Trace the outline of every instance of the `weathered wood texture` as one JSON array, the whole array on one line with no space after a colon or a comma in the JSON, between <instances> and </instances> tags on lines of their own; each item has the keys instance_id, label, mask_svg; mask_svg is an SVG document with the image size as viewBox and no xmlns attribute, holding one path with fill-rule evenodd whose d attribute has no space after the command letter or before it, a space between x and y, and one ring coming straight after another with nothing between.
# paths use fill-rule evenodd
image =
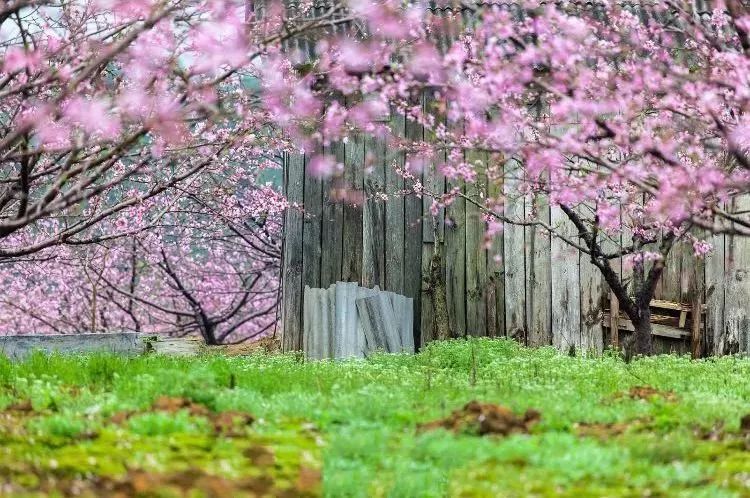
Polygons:
<instances>
[{"instance_id":1,"label":"weathered wood texture","mask_svg":"<svg viewBox=\"0 0 750 498\"><path fill-rule=\"evenodd\" d=\"M116 333L51 334L45 335L24 335L0 336L0 355L13 360L20 360L37 351L47 354L55 353L64 354L75 354L101 352L122 355L133 355L151 353L174 356L190 356L199 354L206 344L201 339L189 337L170 337L158 335L142 334L134 332L120 332Z\"/></svg>"},{"instance_id":2,"label":"weathered wood texture","mask_svg":"<svg viewBox=\"0 0 750 498\"><path fill-rule=\"evenodd\" d=\"M508 200L501 208L509 219L522 223L535 217L551 224L573 240L577 238L576 230L561 210L542 196L532 196L519 191L521 169L515 161L488 157L486 153L470 153L465 158L469 162L489 163L503 171L503 181L481 178L473 186L445 179L438 170L446 155L425 160L398 152L397 147L374 137L332 144L327 151L345 166L341 174L321 181L305 173L306 157L290 155L285 166L285 190L291 202L303 205L304 210L290 208L286 216L283 271L284 350L296 350L316 344L316 338L304 338L305 286L326 288L338 281L349 281L368 288L376 287L411 298L415 348L434 338L434 305L428 288L430 262L437 243L442 249L443 276L447 292L448 320L453 336L508 336L532 346L552 344L565 351L599 352L608 347L621 345L628 334L611 334L612 323L602 325L605 311L618 304L610 302L610 291L588 257L541 228L508 223L487 248L484 239L485 221L476 202L503 190ZM690 304L699 300L707 305L707 313L692 338L657 337L659 351L698 351L702 354L721 354L750 350L750 239L720 236L712 238L715 250L704 262L694 257L689 247L680 247L668 260L668 270L659 286L657 298ZM429 198L408 194L410 184L396 171L407 164L415 166L413 174L430 192L441 193L458 188L464 195L433 217ZM432 139L404 115L393 112L390 124L412 140ZM335 354L362 355L362 344L335 343L315 345L316 355ZM624 232L604 245L610 250L631 243L631 234ZM625 282L632 278L632 269L621 260L610 261ZM739 199L737 209L750 208L750 199ZM351 300L361 298L353 293L347 299Z\"/></svg>"}]
</instances>

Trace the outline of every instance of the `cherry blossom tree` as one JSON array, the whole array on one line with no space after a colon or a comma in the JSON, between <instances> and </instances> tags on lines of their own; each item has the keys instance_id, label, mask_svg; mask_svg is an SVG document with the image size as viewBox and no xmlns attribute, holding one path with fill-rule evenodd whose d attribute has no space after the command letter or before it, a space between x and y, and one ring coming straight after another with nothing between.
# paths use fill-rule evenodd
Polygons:
<instances>
[{"instance_id":1,"label":"cherry blossom tree","mask_svg":"<svg viewBox=\"0 0 750 498\"><path fill-rule=\"evenodd\" d=\"M5 263L0 294L0 333L71 333L87 331L128 330L145 333L162 333L175 336L200 335L207 344L238 342L275 332L279 285L281 214L287 206L282 196L269 186L249 184L233 190L234 194L221 193L228 186L219 182L212 188L206 183L182 186L185 196L176 202L177 206L156 225L132 235L80 246L70 245L43 250L29 257ZM121 219L115 219L116 224L124 225Z\"/></svg>"},{"instance_id":2,"label":"cherry blossom tree","mask_svg":"<svg viewBox=\"0 0 750 498\"><path fill-rule=\"evenodd\" d=\"M253 87L272 84L275 76L264 68L263 58L273 57L287 43L306 32L331 23L337 5L315 15L309 11L296 13L270 6L259 15L242 0L14 0L0 6L0 114L3 123L0 132L0 258L22 256L60 244L81 244L123 235L113 223L101 223L123 211L137 211L146 201L169 192L199 174L214 174L247 157L263 156L269 150L282 150L289 145L268 126L274 123Z\"/></svg>"},{"instance_id":3,"label":"cherry blossom tree","mask_svg":"<svg viewBox=\"0 0 750 498\"><path fill-rule=\"evenodd\" d=\"M524 0L508 5L439 3L429 9L416 4L406 7L395 1L349 3L350 11L366 25L366 36L351 34L320 41L315 62L301 72L287 69L288 83L263 101L275 116L292 116L297 125L297 139L310 149L356 132L374 134L399 144L409 159L402 171L414 194L434 197L433 215L459 197L478 205L486 215L488 241L508 224L528 225L556 237L585 254L599 270L636 329L628 352L651 353L650 303L670 251L678 244L689 244L700 257L712 249L700 232L750 234L748 211L734 207L750 187L748 172L750 73L750 8L746 2L734 0L710 2L667 1L624 7L618 2L602 2L583 9L573 2L545 3ZM475 189L497 193L483 198L470 196L458 187L448 193L432 192L418 181L422 168L435 168L449 179L476 185L506 185L502 188ZM410 141L398 136L383 118L392 108L424 126L434 141ZM547 198L553 209L553 220L510 214L503 210L517 199L530 196ZM323 112L297 115L285 95L304 83L316 92L306 107L320 110L324 101L334 101ZM335 158L321 154L310 161L321 175L337 174ZM622 282L612 263L623 258L634 274L631 282ZM420 105L426 93L431 105Z\"/></svg>"},{"instance_id":4,"label":"cherry blossom tree","mask_svg":"<svg viewBox=\"0 0 750 498\"><path fill-rule=\"evenodd\" d=\"M273 86L276 75L266 69L264 60L277 57L285 46L320 27L344 22L337 3L315 11L309 6L292 11L273 4L258 7L244 0L12 0L0 5L0 276L5 286L0 296L4 304L0 328L3 332L96 330L122 328L180 334L198 332L210 343L232 341L265 332L274 325L278 282L279 210L286 207L276 191L260 183L257 175L277 164L273 159L292 146L260 101L262 87Z\"/></svg>"}]
</instances>

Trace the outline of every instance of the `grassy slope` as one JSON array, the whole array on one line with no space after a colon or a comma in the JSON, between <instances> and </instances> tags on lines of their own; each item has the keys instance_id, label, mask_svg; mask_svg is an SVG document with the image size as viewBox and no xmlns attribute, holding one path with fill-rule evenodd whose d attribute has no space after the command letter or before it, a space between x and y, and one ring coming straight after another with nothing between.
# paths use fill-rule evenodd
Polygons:
<instances>
[{"instance_id":1,"label":"grassy slope","mask_svg":"<svg viewBox=\"0 0 750 498\"><path fill-rule=\"evenodd\" d=\"M131 359L96 356L73 358L36 356L17 366L0 359L0 418L0 482L13 481L30 489L41 489L47 476L104 475L116 479L130 469L161 473L198 468L233 480L272 473L277 487L294 494L300 468L314 468L323 462L324 494L331 496L644 496L647 488L653 496L750 496L750 452L739 430L739 419L750 411L750 360L730 357L696 362L676 357L643 358L628 365L613 357L591 358L561 356L550 349L528 350L508 341L473 340L434 345L417 356L377 356L366 361L303 363L291 356L205 357L189 359L146 357ZM530 407L542 412L542 421L530 434L498 438L435 431L417 433L416 424L445 416L471 399L503 404L518 412ZM175 413L149 412L152 401L161 395L181 396L198 402L217 412L232 410L251 412L258 420L239 438L213 434L210 418L181 411ZM643 401L618 395L639 384L676 392L676 401L657 396ZM576 422L631 422L623 435L603 427L590 436L578 435ZM272 466L248 463L248 446L269 447L277 459ZM21 414L1 408L30 399L35 411ZM696 436L697 427L708 433L718 422L726 425L711 439ZM125 409L136 413L117 425L111 418ZM320 489L305 487L314 495Z\"/></svg>"}]
</instances>

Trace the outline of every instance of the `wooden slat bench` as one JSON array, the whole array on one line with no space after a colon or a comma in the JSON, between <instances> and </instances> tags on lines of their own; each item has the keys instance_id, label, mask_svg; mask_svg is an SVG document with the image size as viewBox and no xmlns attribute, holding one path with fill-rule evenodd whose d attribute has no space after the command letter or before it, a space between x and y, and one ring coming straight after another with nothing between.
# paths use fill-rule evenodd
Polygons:
<instances>
[{"instance_id":1,"label":"wooden slat bench","mask_svg":"<svg viewBox=\"0 0 750 498\"><path fill-rule=\"evenodd\" d=\"M690 338L692 342L699 341L702 328L702 316L705 312L706 305L698 302L690 304L655 299L650 302L651 311L652 335L674 339L682 340ZM605 310L602 321L603 326L611 331L612 342L615 347L619 347L619 331L634 332L634 327L630 319L620 311L619 302L613 293L610 293L610 310ZM697 307L701 307L701 317L693 320L693 310ZM690 325L688 328L688 318L690 318Z\"/></svg>"}]
</instances>

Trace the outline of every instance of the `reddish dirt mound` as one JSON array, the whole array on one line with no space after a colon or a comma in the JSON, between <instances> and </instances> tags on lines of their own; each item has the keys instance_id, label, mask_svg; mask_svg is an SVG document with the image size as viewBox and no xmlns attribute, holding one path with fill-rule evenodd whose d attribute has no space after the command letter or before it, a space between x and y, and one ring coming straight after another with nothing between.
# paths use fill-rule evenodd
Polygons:
<instances>
[{"instance_id":1,"label":"reddish dirt mound","mask_svg":"<svg viewBox=\"0 0 750 498\"><path fill-rule=\"evenodd\" d=\"M273 490L273 482L270 478L264 477L237 479L228 479L223 477L207 474L201 470L191 469L179 473L167 474L150 473L142 471L130 471L124 480L116 481L108 481L102 478L97 484L97 490L113 497L152 496L174 495L187 496L197 492L202 496L211 497L240 496L264 496Z\"/></svg>"},{"instance_id":2,"label":"reddish dirt mound","mask_svg":"<svg viewBox=\"0 0 750 498\"><path fill-rule=\"evenodd\" d=\"M576 433L581 436L593 437L603 439L623 434L631 425L625 422L611 423L594 423L582 422L575 425Z\"/></svg>"},{"instance_id":3,"label":"reddish dirt mound","mask_svg":"<svg viewBox=\"0 0 750 498\"><path fill-rule=\"evenodd\" d=\"M209 347L209 351L216 351L226 356L241 356L255 354L260 352L271 353L281 352L281 345L279 339L267 337L256 341L244 343Z\"/></svg>"},{"instance_id":4,"label":"reddish dirt mound","mask_svg":"<svg viewBox=\"0 0 750 498\"><path fill-rule=\"evenodd\" d=\"M594 438L605 439L618 436L623 434L629 430L636 430L648 428L652 422L651 418L645 417L626 421L609 423L595 422L579 422L574 425L574 429L579 436L594 437Z\"/></svg>"},{"instance_id":5,"label":"reddish dirt mound","mask_svg":"<svg viewBox=\"0 0 750 498\"><path fill-rule=\"evenodd\" d=\"M186 398L179 397L161 396L154 401L150 411L159 411L173 413L182 410L187 410L191 415L205 417L212 423L215 433L227 436L239 436L243 435L242 428L252 424L256 420L251 414L237 411L230 411L215 413L210 410L204 405L197 403ZM123 423L139 412L131 411L123 411L115 414L110 418L111 422L118 425Z\"/></svg>"},{"instance_id":6,"label":"reddish dirt mound","mask_svg":"<svg viewBox=\"0 0 750 498\"><path fill-rule=\"evenodd\" d=\"M176 412L180 410L187 409L190 414L196 416L209 416L210 410L202 404L196 403L188 399L180 397L161 396L153 402L152 409L155 411L162 411L172 413Z\"/></svg>"},{"instance_id":7,"label":"reddish dirt mound","mask_svg":"<svg viewBox=\"0 0 750 498\"><path fill-rule=\"evenodd\" d=\"M8 405L5 409L5 411L10 412L31 412L34 410L32 404L30 400L25 400Z\"/></svg>"},{"instance_id":8,"label":"reddish dirt mound","mask_svg":"<svg viewBox=\"0 0 750 498\"><path fill-rule=\"evenodd\" d=\"M494 404L471 401L461 409L453 411L449 417L422 424L417 429L421 431L443 428L457 433L472 432L481 435L489 435L493 434L505 436L514 433L528 433L529 429L540 420L541 415L538 411L531 409L527 410L522 416L518 416L506 407Z\"/></svg>"},{"instance_id":9,"label":"reddish dirt mound","mask_svg":"<svg viewBox=\"0 0 750 498\"><path fill-rule=\"evenodd\" d=\"M627 393L621 393L615 397L620 398L627 397L631 399L644 400L649 400L655 398L661 398L667 401L673 402L678 400L677 395L672 391L665 391L649 386L632 386Z\"/></svg>"}]
</instances>

